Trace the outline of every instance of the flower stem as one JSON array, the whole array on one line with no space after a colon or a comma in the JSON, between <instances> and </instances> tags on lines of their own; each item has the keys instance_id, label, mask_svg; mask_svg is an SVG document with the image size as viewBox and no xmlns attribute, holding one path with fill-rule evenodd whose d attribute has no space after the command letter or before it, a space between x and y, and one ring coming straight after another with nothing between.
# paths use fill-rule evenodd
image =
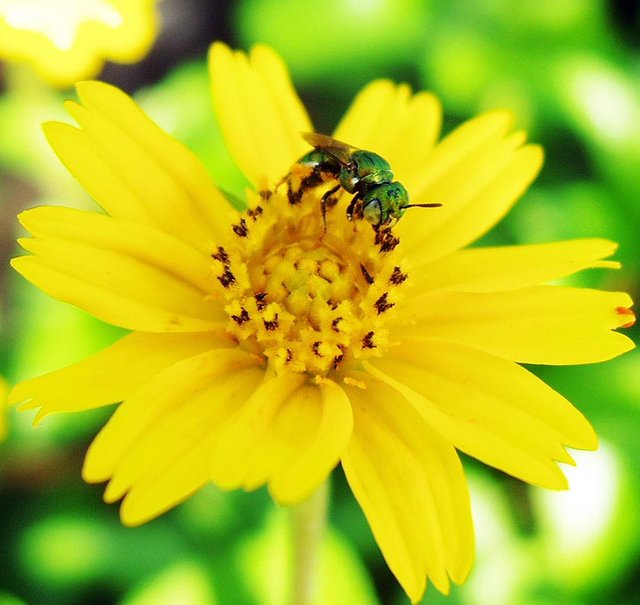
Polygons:
<instances>
[{"instance_id":1,"label":"flower stem","mask_svg":"<svg viewBox=\"0 0 640 605\"><path fill-rule=\"evenodd\" d=\"M306 500L290 508L290 515L292 531L293 557L293 570L291 600L291 605L310 605L317 601L318 579L320 556L326 522L329 489L327 480Z\"/></svg>"}]
</instances>

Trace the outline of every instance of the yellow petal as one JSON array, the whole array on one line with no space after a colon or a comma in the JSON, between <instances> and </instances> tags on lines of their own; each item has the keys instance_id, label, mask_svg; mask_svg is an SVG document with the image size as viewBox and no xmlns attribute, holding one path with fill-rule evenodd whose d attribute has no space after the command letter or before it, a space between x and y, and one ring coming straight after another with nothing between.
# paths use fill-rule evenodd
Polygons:
<instances>
[{"instance_id":1,"label":"yellow petal","mask_svg":"<svg viewBox=\"0 0 640 605\"><path fill-rule=\"evenodd\" d=\"M86 191L106 212L115 217L142 223L152 224L152 219L142 200L128 185L120 175L100 155L93 142L86 133L68 124L55 122L50 122L43 125L44 132L52 148L65 166L75 176Z\"/></svg>"},{"instance_id":2,"label":"yellow petal","mask_svg":"<svg viewBox=\"0 0 640 605\"><path fill-rule=\"evenodd\" d=\"M22 212L18 217L21 224L35 237L41 239L51 238L83 243L122 254L159 268L180 278L207 293L213 293L214 288L210 258L178 239L154 228L96 213L58 206L42 206Z\"/></svg>"},{"instance_id":3,"label":"yellow petal","mask_svg":"<svg viewBox=\"0 0 640 605\"><path fill-rule=\"evenodd\" d=\"M145 216L147 222L203 250L210 246L213 237L222 235L220 218L232 209L210 180L197 158L179 143L163 132L148 118L128 96L111 86L97 82L86 82L78 86L79 97L87 103L87 108L74 102L67 102L66 107L81 126L82 136L71 126L53 123L45 125L45 131L52 146L60 158L103 207L112 214L120 204L107 198L102 180L110 174L115 175L121 187L129 190L133 195L129 195L141 209L137 214ZM78 156L84 146L93 152L88 163ZM72 144L81 140L81 149Z\"/></svg>"},{"instance_id":4,"label":"yellow petal","mask_svg":"<svg viewBox=\"0 0 640 605\"><path fill-rule=\"evenodd\" d=\"M152 427L148 428L143 435L118 466L105 494L105 499L111 500L119 496L126 485L128 491L121 506L121 518L126 525L137 525L145 522L179 503L209 481L209 464L212 447L220 424L230 415L237 400L246 398L262 377L262 370L254 368L241 371L236 370L218 377L218 384L205 388L192 400L176 401L177 405Z\"/></svg>"},{"instance_id":5,"label":"yellow petal","mask_svg":"<svg viewBox=\"0 0 640 605\"><path fill-rule=\"evenodd\" d=\"M14 258L12 264L24 277L55 298L75 305L103 320L129 329L154 332L199 331L219 329L224 313L220 305L211 299L213 276L206 278L206 257L199 255L192 249L153 229L117 221L110 217L70 210L40 208L21 215L27 227L31 226L44 237L20 239L20 244L34 255ZM54 222L63 218L71 220L67 227ZM83 226L87 228L85 236L79 232ZM193 264L182 265L186 261Z\"/></svg>"},{"instance_id":6,"label":"yellow petal","mask_svg":"<svg viewBox=\"0 0 640 605\"><path fill-rule=\"evenodd\" d=\"M289 399L304 383L306 379L305 375L290 373L276 376L265 381L246 402L237 402L236 413L222 429L214 447L211 462L211 479L223 489L235 489L242 486L253 488L265 481L277 453L267 461L257 459L255 454L271 428L279 412ZM317 417L317 408L311 408L310 415ZM301 423L300 431L308 431L308 426ZM293 408L292 413L301 410ZM261 478L255 479L258 474Z\"/></svg>"},{"instance_id":7,"label":"yellow petal","mask_svg":"<svg viewBox=\"0 0 640 605\"><path fill-rule=\"evenodd\" d=\"M112 216L152 225L177 237L203 251L210 249L213 241L223 237L222 227L235 212L213 185L196 158L189 151L159 129L127 98L131 105L131 123L127 134L106 116L73 103L66 104L85 129L81 130L67 124L51 122L44 125L45 134L56 154L92 197ZM116 90L99 83L85 83L100 90ZM110 108L113 113L121 109L116 102ZM176 164L174 169L170 163L174 157ZM207 209L206 195L211 203ZM156 150L151 153L146 147Z\"/></svg>"},{"instance_id":8,"label":"yellow petal","mask_svg":"<svg viewBox=\"0 0 640 605\"><path fill-rule=\"evenodd\" d=\"M156 334L134 333L126 336L109 347L78 363L20 383L10 392L9 401L13 404L25 401L21 409L32 409L41 408L37 416L38 421L49 413L80 411L98 407L121 401L158 372L184 358L196 355L206 350L232 345L229 341L218 338L209 333L181 334Z\"/></svg>"},{"instance_id":9,"label":"yellow petal","mask_svg":"<svg viewBox=\"0 0 640 605\"><path fill-rule=\"evenodd\" d=\"M253 379L261 374L248 375L244 370L256 368L256 357L236 349L228 348L207 350L189 358L184 358L154 374L130 393L98 435L88 450L83 471L84 479L90 482L99 482L114 476L107 493L109 499L117 499L132 485L154 469L158 474L164 456L173 456L178 439L183 438L186 446L190 439L180 433L179 426L193 431L198 425L210 431L214 430L213 418L223 418L236 403L234 396L247 385L251 388ZM170 449L161 444L170 438L176 440Z\"/></svg>"},{"instance_id":10,"label":"yellow petal","mask_svg":"<svg viewBox=\"0 0 640 605\"><path fill-rule=\"evenodd\" d=\"M628 308L633 304L628 295L624 293L555 286L535 286L511 291L489 293L435 292L405 300L408 308L403 318L409 322L407 326L393 330L398 339L409 337L442 338L472 346L503 358L524 363L557 364L563 365L599 362L612 358L633 348L633 342L625 336L612 330L629 324L634 315Z\"/></svg>"},{"instance_id":11,"label":"yellow petal","mask_svg":"<svg viewBox=\"0 0 640 605\"><path fill-rule=\"evenodd\" d=\"M130 97L117 88L101 82L90 81L77 83L78 96L89 111L78 114L81 125L99 143L110 140L115 132L127 135L122 140L132 154L137 155L150 166L153 173L138 173L137 187L151 185L156 188L161 188L159 182L152 183L155 174L169 188L162 192L161 198L154 197L150 209L157 218L158 223L173 230L180 228L186 234L204 232L205 239L221 240L228 229L224 218L229 211L229 204L215 185L198 157L182 144L166 133L153 122ZM203 224L181 225L173 224L184 219L194 218ZM142 191L147 200L152 198L151 189ZM166 215L161 206L166 199ZM121 149L122 155L126 153L126 149ZM143 166L136 166L139 171Z\"/></svg>"},{"instance_id":12,"label":"yellow petal","mask_svg":"<svg viewBox=\"0 0 640 605\"><path fill-rule=\"evenodd\" d=\"M408 399L432 426L459 449L484 462L532 484L553 489L566 488L566 480L554 461L570 462L563 446L584 449L596 449L597 438L588 422L568 401L529 372L516 364L460 344L432 339L419 341L406 340L401 346L388 351L385 358L365 363L367 371L391 386Z\"/></svg>"},{"instance_id":13,"label":"yellow petal","mask_svg":"<svg viewBox=\"0 0 640 605\"><path fill-rule=\"evenodd\" d=\"M386 80L378 80L367 85L357 96L337 128L334 136L338 139L363 149L374 151L389 161L396 179L404 182L409 176L422 169L432 149L441 127L442 115L441 105L435 96L426 92L421 92L411 96L409 86L403 84L398 85Z\"/></svg>"},{"instance_id":14,"label":"yellow petal","mask_svg":"<svg viewBox=\"0 0 640 605\"><path fill-rule=\"evenodd\" d=\"M380 129L386 130L386 119L390 118L392 122L397 122L397 114L390 115L390 109L396 109L407 102L410 92L408 85L397 85L389 80L377 80L368 84L358 93L334 132L336 138L357 147L374 151L381 154L388 151L379 149L379 143L389 137L380 134Z\"/></svg>"},{"instance_id":15,"label":"yellow petal","mask_svg":"<svg viewBox=\"0 0 640 605\"><path fill-rule=\"evenodd\" d=\"M212 437L208 435L196 435L191 434L189 447L175 456L161 472L150 479L144 478L134 485L124 498L120 510L120 517L123 524L129 526L138 526L151 520L184 501L209 482L208 473L208 460L211 448ZM196 426L195 432L202 433Z\"/></svg>"},{"instance_id":16,"label":"yellow petal","mask_svg":"<svg viewBox=\"0 0 640 605\"><path fill-rule=\"evenodd\" d=\"M434 261L417 262L409 269L412 279L409 283L414 284L417 292L441 290L457 290L467 292L491 292L517 289L561 278L586 268L596 267L619 268L618 262L599 260L614 254L618 244L604 239L580 239L561 242L529 245L474 248L460 250Z\"/></svg>"},{"instance_id":17,"label":"yellow petal","mask_svg":"<svg viewBox=\"0 0 640 605\"><path fill-rule=\"evenodd\" d=\"M464 580L471 566L474 544L469 497L460 462L453 448L437 435L397 392L371 377L361 376L367 389L346 388L354 409L354 431L351 443L343 458L343 467L352 490L367 518L388 565L414 603L422 597L428 577L442 593L448 593L450 578L457 583Z\"/></svg>"},{"instance_id":18,"label":"yellow petal","mask_svg":"<svg viewBox=\"0 0 640 605\"><path fill-rule=\"evenodd\" d=\"M244 453L245 462L243 466L245 470L241 485L245 490L253 490L267 483L273 478L286 473L287 465L297 464L299 452L314 439L314 435L320 422L322 411L319 391L315 386L303 384L282 401L268 423L261 424L261 432L256 431L251 447ZM317 481L312 479L309 488L306 484L302 488L304 495L311 494L312 488L328 476L329 469ZM291 500L286 501L286 487L291 487L291 492L296 492L296 486L286 486L283 490L286 504L291 504ZM335 466L337 459L332 463Z\"/></svg>"},{"instance_id":19,"label":"yellow petal","mask_svg":"<svg viewBox=\"0 0 640 605\"><path fill-rule=\"evenodd\" d=\"M497 111L484 114L464 123L449 134L432 149L428 163L420 173L413 176L412 181L412 193L417 196L422 196L432 188L434 184L445 180L448 173L454 172L474 160L482 159L482 150L499 149L499 143L504 140L511 126L513 119L510 113Z\"/></svg>"},{"instance_id":20,"label":"yellow petal","mask_svg":"<svg viewBox=\"0 0 640 605\"><path fill-rule=\"evenodd\" d=\"M305 384L305 375L289 374L269 379L246 402L237 404L237 414L223 429L214 447L211 468L211 477L216 484L225 489L243 488L251 490L267 483L275 499L282 504L295 503L310 495L326 478L339 459L350 437L352 424L350 404L343 391L334 383L328 380L320 380L318 385Z\"/></svg>"},{"instance_id":21,"label":"yellow petal","mask_svg":"<svg viewBox=\"0 0 640 605\"><path fill-rule=\"evenodd\" d=\"M298 390L278 415L275 441L279 441L288 451L283 464L277 466L271 474L269 484L270 491L276 501L282 504L298 503L306 498L322 483L337 464L350 438L352 429L352 415L350 402L342 389L332 381L325 379L316 387ZM302 412L301 422L308 422L311 417L315 422L309 422L310 436L302 442L296 435L301 434L300 423L296 422L296 412ZM314 415L309 409L314 404L318 409ZM309 396L308 390L315 391L314 396Z\"/></svg>"},{"instance_id":22,"label":"yellow petal","mask_svg":"<svg viewBox=\"0 0 640 605\"><path fill-rule=\"evenodd\" d=\"M533 145L522 146L524 139L523 133L506 134L511 119L509 114L491 113L463 125L436 147L426 161L423 170L414 172L404 183L410 193L412 203L442 203L442 208L424 210L414 209L410 217L399 222L397 231L405 249L415 249L423 259L436 258L464 246L478 238L498 221L524 192L538 172L542 164L542 149Z\"/></svg>"},{"instance_id":23,"label":"yellow petal","mask_svg":"<svg viewBox=\"0 0 640 605\"><path fill-rule=\"evenodd\" d=\"M290 167L309 148L299 133L313 130L312 126L304 108L294 89L285 65L275 52L264 46L256 46L248 58L245 53L232 50L222 43L216 41L210 49L210 65L214 106L226 144L236 163L250 181L258 188L277 182L287 173Z\"/></svg>"}]
</instances>

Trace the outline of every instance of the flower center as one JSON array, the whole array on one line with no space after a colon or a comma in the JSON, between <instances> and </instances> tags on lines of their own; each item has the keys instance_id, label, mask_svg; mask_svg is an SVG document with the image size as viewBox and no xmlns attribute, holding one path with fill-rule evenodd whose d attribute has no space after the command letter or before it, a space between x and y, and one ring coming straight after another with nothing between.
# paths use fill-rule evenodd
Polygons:
<instances>
[{"instance_id":1,"label":"flower center","mask_svg":"<svg viewBox=\"0 0 640 605\"><path fill-rule=\"evenodd\" d=\"M376 232L366 221L348 221L345 211L349 195L338 193L327 213L325 230L320 198L329 186L301 187L292 194L288 185L282 184L272 190L250 195L251 206L232 227L230 242L213 252L214 271L225 301L225 309L229 318L228 329L246 348L264 356L274 372L308 372L318 376L341 370L360 359L382 353L388 341L388 330L385 326L398 300L399 286L408 278L398 264L397 240L389 229Z\"/></svg>"}]
</instances>

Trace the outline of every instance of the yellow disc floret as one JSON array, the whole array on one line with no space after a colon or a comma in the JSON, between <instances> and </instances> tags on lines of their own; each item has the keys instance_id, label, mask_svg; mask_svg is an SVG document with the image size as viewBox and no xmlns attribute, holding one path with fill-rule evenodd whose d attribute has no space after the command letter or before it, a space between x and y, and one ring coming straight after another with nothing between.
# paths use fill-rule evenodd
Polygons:
<instances>
[{"instance_id":1,"label":"yellow disc floret","mask_svg":"<svg viewBox=\"0 0 640 605\"><path fill-rule=\"evenodd\" d=\"M325 375L367 356L380 355L389 340L385 325L397 302L399 287L407 278L398 264L397 240L390 229L375 231L364 221L348 221L342 207L332 207L328 213L326 230L320 208L321 187L301 188L293 195L284 184L272 190L250 195L251 208L232 226L232 243L213 251L214 272L226 302L225 309L229 317L228 329L246 348L264 356L273 370L278 373L289 371Z\"/></svg>"}]
</instances>

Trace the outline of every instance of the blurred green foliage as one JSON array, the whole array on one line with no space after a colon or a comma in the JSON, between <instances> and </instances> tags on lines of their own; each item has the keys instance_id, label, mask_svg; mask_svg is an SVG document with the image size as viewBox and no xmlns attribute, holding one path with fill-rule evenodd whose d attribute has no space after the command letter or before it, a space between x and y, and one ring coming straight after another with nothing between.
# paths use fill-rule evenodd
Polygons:
<instances>
[{"instance_id":1,"label":"blurred green foliage","mask_svg":"<svg viewBox=\"0 0 640 605\"><path fill-rule=\"evenodd\" d=\"M640 151L640 5L636 2L593 0L483 0L451 3L423 0L327 0L321 4L286 0L243 0L217 4L226 17L224 35L229 43L245 47L266 41L283 55L318 130L330 132L358 89L372 78L387 77L435 92L444 101L446 130L484 109L512 108L516 121L547 151L546 169L522 201L482 243L526 243L587 236L608 237L620 243L621 272L591 270L571 279L575 285L627 290L639 299ZM8 411L9 438L0 446L0 605L37 604L215 605L219 604L268 605L281 603L288 573L286 527L265 492L224 494L210 487L160 519L135 530L120 526L116 506L101 503L101 486L85 486L79 477L84 450L111 410L50 418L34 431L28 415ZM477 561L469 581L446 598L429 588L423 602L434 605L542 605L640 604L640 354L632 353L602 366L533 369L574 402L592 421L603 441L600 453L577 456L579 467L568 471L574 490L560 495L530 488L465 459L473 492L477 537ZM6 65L0 103L0 317L0 373L12 382L73 362L117 339L120 333L73 308L50 300L6 269L18 231L14 215L24 207L44 203L91 204L48 149L38 125L45 120L62 119L65 94L47 89L30 73ZM165 128L197 152L221 187L240 195L246 183L224 149L211 109L205 54L195 58L177 58L165 77L137 92L138 101ZM334 481L331 522L323 556L322 603L392 604L408 602L385 565L339 470ZM167 36L187 36L194 22L167 22ZM181 0L164 1L166 12Z\"/></svg>"}]
</instances>

